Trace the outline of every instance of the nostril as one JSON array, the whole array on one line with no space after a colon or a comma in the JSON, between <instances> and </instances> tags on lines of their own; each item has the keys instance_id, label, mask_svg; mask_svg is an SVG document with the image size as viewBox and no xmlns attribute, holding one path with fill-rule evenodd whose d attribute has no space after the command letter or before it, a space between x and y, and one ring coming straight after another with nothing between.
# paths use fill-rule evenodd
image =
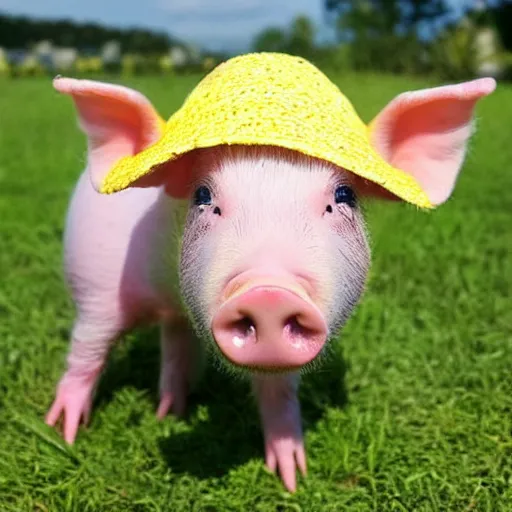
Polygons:
<instances>
[{"instance_id":1,"label":"nostril","mask_svg":"<svg viewBox=\"0 0 512 512\"><path fill-rule=\"evenodd\" d=\"M225 358L237 366L252 369L273 371L280 369L294 371L313 360L320 352L326 341L327 335L327 326L321 312L311 303L289 290L275 286L261 286L252 287L223 303L212 319L212 333L217 346Z\"/></svg>"},{"instance_id":2,"label":"nostril","mask_svg":"<svg viewBox=\"0 0 512 512\"><path fill-rule=\"evenodd\" d=\"M317 330L314 329L306 325L305 321L302 321L298 314L293 316L289 317L285 323L284 332L293 339L309 339L318 334Z\"/></svg>"},{"instance_id":3,"label":"nostril","mask_svg":"<svg viewBox=\"0 0 512 512\"><path fill-rule=\"evenodd\" d=\"M245 316L238 320L233 322L233 329L242 335L248 335L255 332L255 326L253 321L249 316Z\"/></svg>"},{"instance_id":4,"label":"nostril","mask_svg":"<svg viewBox=\"0 0 512 512\"><path fill-rule=\"evenodd\" d=\"M245 316L240 319L231 322L228 329L231 337L234 344L238 346L243 346L249 341L256 342L256 328L254 322L249 316Z\"/></svg>"},{"instance_id":5,"label":"nostril","mask_svg":"<svg viewBox=\"0 0 512 512\"><path fill-rule=\"evenodd\" d=\"M304 333L304 328L299 322L298 317L295 315L291 317L285 322L285 330L289 332L292 336L302 336Z\"/></svg>"}]
</instances>

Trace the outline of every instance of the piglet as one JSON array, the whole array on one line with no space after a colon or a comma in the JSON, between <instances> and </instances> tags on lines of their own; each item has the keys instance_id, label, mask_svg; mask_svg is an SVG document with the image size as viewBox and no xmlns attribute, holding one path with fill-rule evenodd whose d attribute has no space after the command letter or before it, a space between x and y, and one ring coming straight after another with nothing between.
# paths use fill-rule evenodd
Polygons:
<instances>
[{"instance_id":1,"label":"piglet","mask_svg":"<svg viewBox=\"0 0 512 512\"><path fill-rule=\"evenodd\" d=\"M70 202L64 238L65 274L77 309L66 368L45 421L53 427L63 414L63 435L68 444L74 442L80 422L89 420L94 389L112 346L121 333L143 323L158 322L161 327L160 401L156 416L163 418L168 412L183 413L190 382L198 361L196 339L229 369L249 376L260 412L268 469L278 471L288 491L296 490L296 469L306 475L306 460L297 393L301 371L316 366L326 351L330 339L334 339L362 296L371 258L360 201L365 196L398 199L385 191L332 164L290 150L265 146L221 146L192 151L174 165L188 166L195 172L183 199L176 199L165 169L152 175L151 182L108 195L98 193L98 185L116 160L144 149L160 138L161 122L150 102L142 94L118 85L57 77L54 87L74 100L81 127L88 139L87 167L79 179ZM465 83L404 93L390 102L372 122L371 136L374 147L389 163L413 175L434 206L445 202L452 193L471 132L475 103L495 89L494 80L485 78Z\"/></svg>"}]
</instances>

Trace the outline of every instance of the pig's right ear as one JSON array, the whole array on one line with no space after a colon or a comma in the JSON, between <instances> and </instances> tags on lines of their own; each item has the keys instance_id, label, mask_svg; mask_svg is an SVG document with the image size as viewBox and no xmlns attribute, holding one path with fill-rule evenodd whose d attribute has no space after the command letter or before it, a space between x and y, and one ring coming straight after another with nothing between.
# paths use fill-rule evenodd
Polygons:
<instances>
[{"instance_id":1,"label":"pig's right ear","mask_svg":"<svg viewBox=\"0 0 512 512\"><path fill-rule=\"evenodd\" d=\"M134 155L156 142L161 136L165 123L157 113L148 99L137 91L121 86L94 81L57 77L53 83L56 90L73 98L78 113L80 129L87 135L88 145L87 168L94 188L99 191L104 178L114 164L122 157ZM152 186L149 182L142 186Z\"/></svg>"},{"instance_id":2,"label":"pig's right ear","mask_svg":"<svg viewBox=\"0 0 512 512\"><path fill-rule=\"evenodd\" d=\"M445 202L451 195L464 160L468 142L474 130L473 121L475 109L477 102L494 91L497 82L492 78L481 78L466 82L403 93L390 102L374 119L370 125L370 138L374 147L388 163L412 176L425 193L432 205L437 206ZM372 195L396 200L392 193L368 181L361 187L362 195Z\"/></svg>"}]
</instances>

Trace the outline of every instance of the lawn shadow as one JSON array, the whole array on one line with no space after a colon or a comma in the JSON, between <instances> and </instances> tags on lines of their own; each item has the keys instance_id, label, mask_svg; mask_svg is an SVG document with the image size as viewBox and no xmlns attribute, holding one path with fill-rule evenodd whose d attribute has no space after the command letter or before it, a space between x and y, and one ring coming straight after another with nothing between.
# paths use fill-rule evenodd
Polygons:
<instances>
[{"instance_id":1,"label":"lawn shadow","mask_svg":"<svg viewBox=\"0 0 512 512\"><path fill-rule=\"evenodd\" d=\"M158 381L160 369L160 362L159 331L158 327L154 327L136 331L118 340L109 356L105 370L101 376L95 396L93 407L97 408L111 401L115 392L124 387L131 387L149 394L156 403L158 396Z\"/></svg>"},{"instance_id":2,"label":"lawn shadow","mask_svg":"<svg viewBox=\"0 0 512 512\"><path fill-rule=\"evenodd\" d=\"M231 470L253 458L264 457L262 434L256 405L251 394L248 382L234 378L219 370L210 363L206 367L202 378L188 399L187 415L185 420L193 427L160 440L160 449L170 469L177 474L187 474L202 478L221 477ZM113 354L97 391L95 407L111 400L114 392L120 388L128 386L147 392L152 398L156 407L158 399L159 355L158 330L150 329L135 333L132 340ZM300 395L304 431L313 428L323 416L327 407L343 407L347 401L345 382L346 365L340 348L317 369L304 377L301 384Z\"/></svg>"}]
</instances>

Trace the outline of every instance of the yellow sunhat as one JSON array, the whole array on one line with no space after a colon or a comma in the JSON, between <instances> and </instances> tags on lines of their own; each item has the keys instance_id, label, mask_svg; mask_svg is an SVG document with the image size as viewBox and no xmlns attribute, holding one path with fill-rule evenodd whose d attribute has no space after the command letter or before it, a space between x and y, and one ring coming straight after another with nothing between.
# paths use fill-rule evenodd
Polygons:
<instances>
[{"instance_id":1,"label":"yellow sunhat","mask_svg":"<svg viewBox=\"0 0 512 512\"><path fill-rule=\"evenodd\" d=\"M158 165L171 161L192 150L226 144L279 146L330 162L379 185L404 200L420 207L432 208L432 204L415 179L407 173L388 164L371 145L368 128L356 113L351 103L321 71L304 59L280 53L254 53L233 58L219 65L202 80L187 98L181 108L173 114L165 125L160 140L137 154L120 159L105 177L100 192L108 194L127 188L133 182L156 169Z\"/></svg>"}]
</instances>

